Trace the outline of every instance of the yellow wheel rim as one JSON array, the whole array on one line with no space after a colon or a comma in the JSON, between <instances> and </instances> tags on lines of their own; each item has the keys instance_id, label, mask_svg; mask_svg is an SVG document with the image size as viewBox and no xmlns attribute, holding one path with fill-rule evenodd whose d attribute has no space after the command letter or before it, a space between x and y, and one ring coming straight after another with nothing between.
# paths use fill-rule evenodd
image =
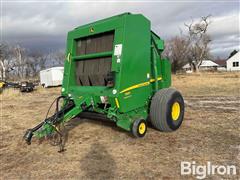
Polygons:
<instances>
[{"instance_id":1,"label":"yellow wheel rim","mask_svg":"<svg viewBox=\"0 0 240 180\"><path fill-rule=\"evenodd\" d=\"M145 123L141 122L143 123L140 123L139 128L140 129L138 129L140 134L144 134L146 130L146 126Z\"/></svg>"},{"instance_id":2,"label":"yellow wheel rim","mask_svg":"<svg viewBox=\"0 0 240 180\"><path fill-rule=\"evenodd\" d=\"M171 112L172 116L172 119L175 121L179 118L180 114L180 104L177 102L175 102L172 106L172 114Z\"/></svg>"}]
</instances>

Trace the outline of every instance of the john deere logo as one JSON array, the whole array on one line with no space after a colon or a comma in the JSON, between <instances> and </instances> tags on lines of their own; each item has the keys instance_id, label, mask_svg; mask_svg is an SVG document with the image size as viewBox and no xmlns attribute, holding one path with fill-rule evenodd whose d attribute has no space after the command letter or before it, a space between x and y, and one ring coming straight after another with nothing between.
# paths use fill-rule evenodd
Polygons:
<instances>
[{"instance_id":1,"label":"john deere logo","mask_svg":"<svg viewBox=\"0 0 240 180\"><path fill-rule=\"evenodd\" d=\"M92 26L90 29L91 34L92 33L94 32L94 28Z\"/></svg>"}]
</instances>

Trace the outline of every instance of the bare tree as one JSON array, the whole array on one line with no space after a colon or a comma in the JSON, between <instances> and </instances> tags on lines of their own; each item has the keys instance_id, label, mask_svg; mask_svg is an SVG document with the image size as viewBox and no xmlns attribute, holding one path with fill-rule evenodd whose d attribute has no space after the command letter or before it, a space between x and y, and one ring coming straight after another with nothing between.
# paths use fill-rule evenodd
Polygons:
<instances>
[{"instance_id":1,"label":"bare tree","mask_svg":"<svg viewBox=\"0 0 240 180\"><path fill-rule=\"evenodd\" d=\"M189 50L188 59L189 63L192 67L194 71L198 72L199 70L199 68L202 63L203 59L208 58L209 58L209 44L211 41L210 37L207 33L208 28L210 23L209 19L210 15L209 15L201 18L199 22L195 22L192 20L193 21L189 24L184 24L187 28L188 29L188 33L187 37L190 43L188 48Z\"/></svg>"},{"instance_id":2,"label":"bare tree","mask_svg":"<svg viewBox=\"0 0 240 180\"><path fill-rule=\"evenodd\" d=\"M36 51L29 54L28 66L31 71L32 76L36 76L40 70L42 70L46 68L47 58L48 60L48 55L40 51Z\"/></svg>"},{"instance_id":3,"label":"bare tree","mask_svg":"<svg viewBox=\"0 0 240 180\"><path fill-rule=\"evenodd\" d=\"M15 61L14 70L15 68L14 72L17 77L21 79L36 76L38 70L40 65L42 66L44 66L40 64L42 58L39 59L39 56L42 57L44 56L41 54L36 57L38 58L34 57L37 55L35 53L33 57L33 55L29 53L27 49L23 48L19 45L17 45L13 48L14 50ZM44 63L45 65L45 61L44 59Z\"/></svg>"},{"instance_id":4,"label":"bare tree","mask_svg":"<svg viewBox=\"0 0 240 180\"><path fill-rule=\"evenodd\" d=\"M62 51L58 51L54 53L53 57L55 60L57 64L57 65L61 65L61 67L64 63L65 57L65 53Z\"/></svg>"},{"instance_id":5,"label":"bare tree","mask_svg":"<svg viewBox=\"0 0 240 180\"><path fill-rule=\"evenodd\" d=\"M182 67L187 61L188 54L189 40L183 36L176 36L168 41L167 41L165 50L164 51L163 55L167 57L171 60L172 66L172 72L175 73L182 68Z\"/></svg>"},{"instance_id":6,"label":"bare tree","mask_svg":"<svg viewBox=\"0 0 240 180\"><path fill-rule=\"evenodd\" d=\"M210 36L207 33L208 28L210 23L209 19L210 15L203 17L197 22L192 21L190 24L184 24L187 28L187 34L183 34L183 32L180 28L180 35L176 36L168 41L167 41L165 50L164 51L163 55L168 57L171 60L172 64L172 72L176 74L176 71L181 69L184 64L188 62L194 71L198 72L203 60L210 57L209 43L211 42Z\"/></svg>"},{"instance_id":7,"label":"bare tree","mask_svg":"<svg viewBox=\"0 0 240 180\"><path fill-rule=\"evenodd\" d=\"M1 44L0 45L0 71L1 79L6 80L8 77L9 76L9 72L11 72L14 68L14 63L12 55L12 50L11 46L7 45L9 44L3 43Z\"/></svg>"},{"instance_id":8,"label":"bare tree","mask_svg":"<svg viewBox=\"0 0 240 180\"><path fill-rule=\"evenodd\" d=\"M40 51L36 51L38 52L33 52L30 56L32 57L35 62L35 67L37 67L38 65L39 70L45 69L46 68L46 64L48 57L48 55Z\"/></svg>"},{"instance_id":9,"label":"bare tree","mask_svg":"<svg viewBox=\"0 0 240 180\"><path fill-rule=\"evenodd\" d=\"M28 74L26 73L27 69L28 57L26 50L27 49L22 48L20 45L16 45L16 47L14 47L15 62L15 66L13 67L15 67L17 76L21 78L22 80L22 78L26 78Z\"/></svg>"}]
</instances>

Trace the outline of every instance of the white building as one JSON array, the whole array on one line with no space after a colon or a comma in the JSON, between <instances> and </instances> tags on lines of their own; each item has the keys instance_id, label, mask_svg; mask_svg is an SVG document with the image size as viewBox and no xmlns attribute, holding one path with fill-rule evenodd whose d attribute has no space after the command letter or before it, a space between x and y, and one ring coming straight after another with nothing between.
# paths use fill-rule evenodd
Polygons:
<instances>
[{"instance_id":1,"label":"white building","mask_svg":"<svg viewBox=\"0 0 240 180\"><path fill-rule=\"evenodd\" d=\"M227 67L227 71L240 71L240 51L238 52L227 60L226 62L228 63L226 63Z\"/></svg>"},{"instance_id":2,"label":"white building","mask_svg":"<svg viewBox=\"0 0 240 180\"><path fill-rule=\"evenodd\" d=\"M54 67L40 71L40 82L43 87L59 86L62 85L63 75L64 71L64 67Z\"/></svg>"},{"instance_id":3,"label":"white building","mask_svg":"<svg viewBox=\"0 0 240 180\"><path fill-rule=\"evenodd\" d=\"M220 66L214 62L210 60L203 60L199 68L200 72L202 69L203 71L206 70L218 70L216 69ZM188 63L182 67L186 72L190 72L192 71L191 67L189 63Z\"/></svg>"}]
</instances>

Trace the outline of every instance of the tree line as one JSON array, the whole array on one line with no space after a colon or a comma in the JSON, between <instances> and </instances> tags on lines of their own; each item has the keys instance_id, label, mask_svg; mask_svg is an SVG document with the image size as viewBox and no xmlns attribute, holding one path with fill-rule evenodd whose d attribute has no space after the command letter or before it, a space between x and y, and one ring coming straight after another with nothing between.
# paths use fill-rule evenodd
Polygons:
<instances>
[{"instance_id":1,"label":"tree line","mask_svg":"<svg viewBox=\"0 0 240 180\"><path fill-rule=\"evenodd\" d=\"M7 43L1 43L0 46L0 79L3 80L15 80L33 78L37 78L38 76L39 71L44 69L48 67L57 66L62 66L64 62L64 56L65 58L64 52L58 51L50 53L47 53L39 51L31 51L17 44L18 45L11 45Z\"/></svg>"}]
</instances>

